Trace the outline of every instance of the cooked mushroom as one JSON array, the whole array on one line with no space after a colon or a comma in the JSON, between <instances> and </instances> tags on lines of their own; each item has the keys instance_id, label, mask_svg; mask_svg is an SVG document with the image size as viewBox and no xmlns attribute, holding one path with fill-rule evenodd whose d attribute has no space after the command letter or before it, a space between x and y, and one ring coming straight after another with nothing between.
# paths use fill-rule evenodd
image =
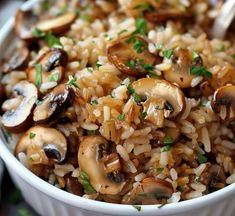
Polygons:
<instances>
[{"instance_id":1,"label":"cooked mushroom","mask_svg":"<svg viewBox=\"0 0 235 216\"><path fill-rule=\"evenodd\" d=\"M142 78L132 83L132 86L136 93L142 97L147 97L147 101L150 98L158 98L164 100L164 107L160 107L157 103L155 109L158 110L164 109L164 115L167 117L174 117L178 115L184 110L185 106L185 98L183 92L176 86L164 80L160 80L152 78ZM154 110L151 111L154 112Z\"/></svg>"},{"instance_id":2,"label":"cooked mushroom","mask_svg":"<svg viewBox=\"0 0 235 216\"><path fill-rule=\"evenodd\" d=\"M192 79L196 77L195 75L191 75L190 72L190 68L193 66L202 66L203 64L202 59L198 54L198 57L194 59L192 57L192 53L187 49L177 48L179 49L174 50L172 60L172 67L168 70L164 71L164 78L168 81L172 83L176 83L182 88L187 88L191 87L191 85Z\"/></svg>"},{"instance_id":3,"label":"cooked mushroom","mask_svg":"<svg viewBox=\"0 0 235 216\"><path fill-rule=\"evenodd\" d=\"M49 20L42 21L36 24L36 28L44 32L48 32L50 31L54 33L54 34L58 34L62 33L70 28L71 24L75 21L77 16L75 12L69 12L60 16L53 18Z\"/></svg>"},{"instance_id":4,"label":"cooked mushroom","mask_svg":"<svg viewBox=\"0 0 235 216\"><path fill-rule=\"evenodd\" d=\"M38 19L38 17L34 15L32 11L26 11L18 10L15 16L15 20L14 29L16 33L21 39L26 40L32 40L33 38L32 32L34 28L34 26Z\"/></svg>"},{"instance_id":5,"label":"cooked mushroom","mask_svg":"<svg viewBox=\"0 0 235 216\"><path fill-rule=\"evenodd\" d=\"M17 144L15 150L15 154L18 158L19 153L25 153L28 160L29 167L32 168L36 165L36 166L41 165L48 165L51 163L61 163L65 160L67 151L67 143L66 139L62 133L57 130L53 128L49 128L40 126L34 126L27 131L20 139Z\"/></svg>"},{"instance_id":6,"label":"cooked mushroom","mask_svg":"<svg viewBox=\"0 0 235 216\"><path fill-rule=\"evenodd\" d=\"M115 42L110 46L108 48L108 57L109 61L115 65L118 70L125 74L130 75L137 77L139 77L144 76L147 72L148 74L148 68L145 66L153 66L156 62L158 58L154 55L149 52L148 49L147 42L142 37L138 36L128 36L120 39ZM133 37L133 41L134 41L139 44L140 49L136 50L132 41L129 41L131 37Z\"/></svg>"},{"instance_id":7,"label":"cooked mushroom","mask_svg":"<svg viewBox=\"0 0 235 216\"><path fill-rule=\"evenodd\" d=\"M38 96L37 89L34 85L26 81L21 81L21 82L14 86L13 90L16 96L16 98L18 97L20 98L20 102L15 106L10 107L13 109L6 111L2 117L2 123L6 129L12 132L17 133L21 132L30 127L30 125L32 121L32 111L33 109Z\"/></svg>"},{"instance_id":8,"label":"cooked mushroom","mask_svg":"<svg viewBox=\"0 0 235 216\"><path fill-rule=\"evenodd\" d=\"M173 187L172 186L168 181L160 179L157 179L153 177L148 177L143 180L140 184L129 193L124 196L122 202L124 204L133 204L142 205L157 204L162 203L162 200L167 199L169 199L172 195L174 191Z\"/></svg>"},{"instance_id":9,"label":"cooked mushroom","mask_svg":"<svg viewBox=\"0 0 235 216\"><path fill-rule=\"evenodd\" d=\"M166 21L171 19L172 20L188 20L192 18L192 14L189 13L185 11L181 11L176 9L169 9L171 8L163 9L164 8L153 11L148 11L144 13L145 18L149 21L152 22L166 22Z\"/></svg>"},{"instance_id":10,"label":"cooked mushroom","mask_svg":"<svg viewBox=\"0 0 235 216\"><path fill-rule=\"evenodd\" d=\"M89 136L84 138L80 144L78 155L78 160L79 166L82 171L86 172L89 177L92 187L98 192L102 194L108 194L113 195L117 194L121 191L125 184L124 180L121 176L121 172L118 172L119 168L119 159L117 155L113 155L106 159L104 157L107 153L106 147L108 143L103 137L99 136ZM116 168L114 169L114 167L110 168L111 164L107 161L112 161ZM115 172L109 172L113 170Z\"/></svg>"},{"instance_id":11,"label":"cooked mushroom","mask_svg":"<svg viewBox=\"0 0 235 216\"><path fill-rule=\"evenodd\" d=\"M70 106L72 102L74 97L74 93L72 89L68 86L64 84L60 84L55 88L47 95L45 96L43 100L34 110L33 114L33 118L34 122L42 124L45 124L57 118L59 114L59 113L63 112L66 108Z\"/></svg>"},{"instance_id":12,"label":"cooked mushroom","mask_svg":"<svg viewBox=\"0 0 235 216\"><path fill-rule=\"evenodd\" d=\"M26 11L18 10L15 17L15 24L14 26L16 34L22 39L25 40L30 40L34 39L34 37L32 33L35 28L36 28L44 32L48 32L50 31L55 34L59 34L62 33L70 28L71 24L75 21L76 17L76 13L72 12L69 12L57 17L47 20L39 21L37 16L34 15L32 11Z\"/></svg>"},{"instance_id":13,"label":"cooked mushroom","mask_svg":"<svg viewBox=\"0 0 235 216\"><path fill-rule=\"evenodd\" d=\"M221 184L224 186L222 186L223 188L226 184L226 175L223 168L218 165L214 164L210 167L209 172L210 173L209 180L209 188L210 192L217 191L215 190L221 189Z\"/></svg>"},{"instance_id":14,"label":"cooked mushroom","mask_svg":"<svg viewBox=\"0 0 235 216\"><path fill-rule=\"evenodd\" d=\"M81 196L83 195L83 188L81 184L79 183L78 178L75 178L70 175L72 174L68 174L64 177L65 179L65 186L67 191L76 195Z\"/></svg>"},{"instance_id":15,"label":"cooked mushroom","mask_svg":"<svg viewBox=\"0 0 235 216\"><path fill-rule=\"evenodd\" d=\"M28 79L32 82L33 82L39 87L41 87L43 83L53 82L58 83L60 83L64 76L64 71L66 64L67 66L68 58L67 54L63 49L57 48L52 48L47 52L40 56L35 65L35 66L28 68L27 71ZM43 94L47 89L48 88L44 89L40 89L40 90Z\"/></svg>"},{"instance_id":16,"label":"cooked mushroom","mask_svg":"<svg viewBox=\"0 0 235 216\"><path fill-rule=\"evenodd\" d=\"M220 113L220 116L222 116L222 120L226 123L229 124L234 122L235 120L235 93L234 95L235 90L235 86L233 85L229 85L220 88L216 90L213 96L212 104L211 104L213 109L215 113Z\"/></svg>"},{"instance_id":17,"label":"cooked mushroom","mask_svg":"<svg viewBox=\"0 0 235 216\"><path fill-rule=\"evenodd\" d=\"M29 50L25 47L23 47L23 48L15 50L12 56L13 57L10 57L9 61L6 62L3 66L3 72L6 73L15 70L23 70L27 68L27 64L29 59L29 54L30 56Z\"/></svg>"}]
</instances>

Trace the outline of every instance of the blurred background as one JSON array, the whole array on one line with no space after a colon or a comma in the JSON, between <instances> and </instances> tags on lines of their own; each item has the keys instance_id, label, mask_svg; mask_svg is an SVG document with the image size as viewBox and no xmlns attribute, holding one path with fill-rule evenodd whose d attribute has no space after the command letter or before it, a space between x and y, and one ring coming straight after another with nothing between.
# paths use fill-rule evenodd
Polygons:
<instances>
[{"instance_id":1,"label":"blurred background","mask_svg":"<svg viewBox=\"0 0 235 216\"><path fill-rule=\"evenodd\" d=\"M1 183L1 177L2 163L0 160L0 216L35 216L38 214L35 214L33 210L26 204L21 196L20 191L16 188L15 187L8 174L4 169L3 181ZM4 23L14 15L17 8L25 1L21 0L0 0L0 29L4 24Z\"/></svg>"}]
</instances>

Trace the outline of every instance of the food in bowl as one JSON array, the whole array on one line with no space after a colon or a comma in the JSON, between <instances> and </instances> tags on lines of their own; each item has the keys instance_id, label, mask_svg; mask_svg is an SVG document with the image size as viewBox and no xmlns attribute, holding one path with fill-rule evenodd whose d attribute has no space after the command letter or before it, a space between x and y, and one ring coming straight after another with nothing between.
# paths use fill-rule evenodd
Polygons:
<instances>
[{"instance_id":1,"label":"food in bowl","mask_svg":"<svg viewBox=\"0 0 235 216\"><path fill-rule=\"evenodd\" d=\"M19 40L15 49L6 56L2 64L1 97L3 114L1 120L2 125L12 143L16 142L14 149L15 156L30 170L36 175L53 185L76 195L105 202L137 205L164 204L199 197L220 189L235 181L234 164L234 104L233 100L235 69L235 48L233 42L209 39L205 30L210 26L211 9L207 1L120 1L45 1L37 5L30 11L18 11L15 20L15 32Z\"/></svg>"}]
</instances>

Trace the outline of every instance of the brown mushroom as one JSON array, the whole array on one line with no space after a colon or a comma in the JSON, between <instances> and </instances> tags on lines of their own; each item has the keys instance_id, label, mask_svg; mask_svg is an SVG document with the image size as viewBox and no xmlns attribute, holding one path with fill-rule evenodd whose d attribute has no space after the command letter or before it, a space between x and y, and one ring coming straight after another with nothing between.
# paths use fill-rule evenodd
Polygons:
<instances>
[{"instance_id":1,"label":"brown mushroom","mask_svg":"<svg viewBox=\"0 0 235 216\"><path fill-rule=\"evenodd\" d=\"M43 101L38 104L34 110L33 115L33 121L39 124L46 124L57 118L60 113L70 106L72 102L74 97L74 93L72 89L68 86L64 84L60 84L55 88L47 95L44 97Z\"/></svg>"},{"instance_id":2,"label":"brown mushroom","mask_svg":"<svg viewBox=\"0 0 235 216\"><path fill-rule=\"evenodd\" d=\"M152 113L153 112L157 110L164 110L164 116L169 118L178 116L184 109L185 107L185 98L183 92L176 86L164 80L160 80L152 78L142 78L132 83L132 86L136 93L142 97L146 97L147 99L151 98L155 99L156 98L163 100L164 100L164 107L160 107L157 103L155 109L156 110L152 109Z\"/></svg>"},{"instance_id":3,"label":"brown mushroom","mask_svg":"<svg viewBox=\"0 0 235 216\"><path fill-rule=\"evenodd\" d=\"M193 16L189 12L177 10L178 9L165 9L161 8L154 11L146 11L144 14L144 16L148 21L153 22L165 22L169 20L190 20Z\"/></svg>"},{"instance_id":4,"label":"brown mushroom","mask_svg":"<svg viewBox=\"0 0 235 216\"><path fill-rule=\"evenodd\" d=\"M35 28L40 30L43 32L49 32L49 31L55 34L59 34L62 33L70 28L71 24L75 21L77 16L75 12L69 12L54 18L52 18L48 20L39 21L38 17L34 15L32 11L26 11L18 10L15 17L15 24L14 26L16 34L22 39L25 40L31 40L35 38L33 34L32 33Z\"/></svg>"},{"instance_id":5,"label":"brown mushroom","mask_svg":"<svg viewBox=\"0 0 235 216\"><path fill-rule=\"evenodd\" d=\"M26 81L21 81L21 82L14 86L13 90L15 94L15 96L20 98L20 101L16 106L12 106L11 109L4 113L2 117L2 123L5 128L10 131L14 133L18 133L23 131L29 127L32 121L32 111L34 107L36 101L38 97L37 88L32 84Z\"/></svg>"},{"instance_id":6,"label":"brown mushroom","mask_svg":"<svg viewBox=\"0 0 235 216\"><path fill-rule=\"evenodd\" d=\"M235 93L234 95L235 90L235 86L233 85L229 85L227 86L221 87L215 91L214 95L213 96L212 104L211 104L213 109L215 113L219 113L222 112L224 113L224 117L222 120L227 124L233 124L235 120Z\"/></svg>"},{"instance_id":7,"label":"brown mushroom","mask_svg":"<svg viewBox=\"0 0 235 216\"><path fill-rule=\"evenodd\" d=\"M120 39L116 41L111 45L108 47L108 51L107 52L109 61L115 65L118 70L123 73L129 75L133 76L138 77L144 76L148 71L148 69L144 66L149 65L153 66L156 63L158 59L155 55L151 54L148 50L148 46L146 40L139 36L129 36ZM133 42L139 44L140 49L139 50L135 50Z\"/></svg>"},{"instance_id":8,"label":"brown mushroom","mask_svg":"<svg viewBox=\"0 0 235 216\"><path fill-rule=\"evenodd\" d=\"M90 183L94 189L98 192L102 194L106 194L113 195L120 193L125 184L124 179L119 171L120 165L119 159L117 155L113 155L107 158L104 157L107 153L107 141L103 137L99 136L87 136L89 137L84 137L80 145L78 153L78 161L80 170L86 172L90 179ZM110 167L113 162L114 166Z\"/></svg>"},{"instance_id":9,"label":"brown mushroom","mask_svg":"<svg viewBox=\"0 0 235 216\"><path fill-rule=\"evenodd\" d=\"M65 180L65 186L67 191L74 194L78 196L82 196L83 194L83 188L79 181L78 182L78 178L75 178L70 175L72 174L67 174L67 176L66 174L64 178Z\"/></svg>"},{"instance_id":10,"label":"brown mushroom","mask_svg":"<svg viewBox=\"0 0 235 216\"><path fill-rule=\"evenodd\" d=\"M66 52L62 49L58 48L52 48L41 56L38 59L36 63L33 67L29 67L27 70L28 79L32 82L36 84L39 88L41 87L43 83L53 82L60 83L62 80L64 76L64 71L68 61L68 57ZM40 89L41 93L45 93L48 89Z\"/></svg>"},{"instance_id":11,"label":"brown mushroom","mask_svg":"<svg viewBox=\"0 0 235 216\"><path fill-rule=\"evenodd\" d=\"M48 32L50 31L55 34L59 34L64 32L70 28L71 24L75 21L77 16L75 12L68 12L60 16L53 18L49 20L42 21L36 24L36 28L44 32Z\"/></svg>"},{"instance_id":12,"label":"brown mushroom","mask_svg":"<svg viewBox=\"0 0 235 216\"><path fill-rule=\"evenodd\" d=\"M14 51L14 52L10 58L3 66L2 72L3 71L5 73L10 72L14 70L23 70L27 68L27 66L29 59L30 55L29 50L25 47L23 47L23 48L15 50Z\"/></svg>"},{"instance_id":13,"label":"brown mushroom","mask_svg":"<svg viewBox=\"0 0 235 216\"><path fill-rule=\"evenodd\" d=\"M66 139L62 133L57 130L53 128L49 128L40 126L34 126L27 131L20 139L17 144L15 150L15 154L17 158L20 153L25 153L28 161L29 167L32 171L36 166L36 168L49 165L55 163L61 163L65 160L67 152L67 143Z\"/></svg>"},{"instance_id":14,"label":"brown mushroom","mask_svg":"<svg viewBox=\"0 0 235 216\"><path fill-rule=\"evenodd\" d=\"M172 195L174 191L173 187L172 186L168 181L160 179L157 179L153 177L148 177L143 180L140 184L129 193L124 196L122 202L124 204L132 204L143 205L158 204L163 202L163 200L169 199Z\"/></svg>"},{"instance_id":15,"label":"brown mushroom","mask_svg":"<svg viewBox=\"0 0 235 216\"><path fill-rule=\"evenodd\" d=\"M172 67L168 70L164 71L164 78L168 81L172 83L177 83L180 87L181 88L187 88L191 87L191 85L192 79L196 77L195 75L191 75L190 72L190 68L194 66L202 66L203 64L202 59L198 54L198 57L194 59L192 58L192 54L188 49L178 48L173 52L172 61Z\"/></svg>"}]
</instances>

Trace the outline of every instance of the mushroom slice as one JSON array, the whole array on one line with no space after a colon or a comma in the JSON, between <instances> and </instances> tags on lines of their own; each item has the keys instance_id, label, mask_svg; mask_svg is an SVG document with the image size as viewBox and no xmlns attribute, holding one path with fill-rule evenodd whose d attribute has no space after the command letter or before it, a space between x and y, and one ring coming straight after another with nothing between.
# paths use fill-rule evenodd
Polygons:
<instances>
[{"instance_id":1,"label":"mushroom slice","mask_svg":"<svg viewBox=\"0 0 235 216\"><path fill-rule=\"evenodd\" d=\"M80 169L81 170L87 173L90 179L90 182L93 188L98 192L102 194L106 194L113 195L120 193L125 184L125 181L114 181L113 178L117 179L114 175L118 173L110 174L113 176L107 176L106 170L109 169L113 170L114 166L118 165L117 158L115 154L105 160L105 163L103 158L106 153L105 147L108 143L103 137L99 136L89 136L84 138L80 144L78 155L78 161ZM110 161L113 161L116 165L110 167L111 165Z\"/></svg>"},{"instance_id":2,"label":"mushroom slice","mask_svg":"<svg viewBox=\"0 0 235 216\"><path fill-rule=\"evenodd\" d=\"M133 76L138 77L144 76L148 72L148 68L145 66L149 66L151 67L156 63L157 59L157 57L149 52L148 50L148 46L146 40L139 36L130 36L119 39L110 46L108 48L108 57L109 61L115 65L117 69L121 71L122 73ZM135 49L135 44L139 43L139 50ZM129 37L134 37L132 38Z\"/></svg>"},{"instance_id":3,"label":"mushroom slice","mask_svg":"<svg viewBox=\"0 0 235 216\"><path fill-rule=\"evenodd\" d=\"M34 122L42 124L45 124L49 122L58 117L59 113L60 113L70 106L72 102L74 97L74 93L72 89L68 86L64 84L60 84L55 88L49 94L45 96L43 100L34 110L33 114L33 118Z\"/></svg>"},{"instance_id":4,"label":"mushroom slice","mask_svg":"<svg viewBox=\"0 0 235 216\"><path fill-rule=\"evenodd\" d=\"M192 14L191 14L187 12L174 9L159 9L155 11L148 11L144 13L145 18L149 21L152 22L166 22L166 21L171 19L174 20L179 20L192 18Z\"/></svg>"},{"instance_id":5,"label":"mushroom slice","mask_svg":"<svg viewBox=\"0 0 235 216\"><path fill-rule=\"evenodd\" d=\"M202 66L203 64L202 59L198 54L198 58L192 59L192 53L187 49L179 48L175 50L174 49L172 60L172 67L168 70L164 71L164 78L168 81L172 83L177 83L180 87L181 88L187 88L191 87L191 85L192 79L196 77L195 75L191 75L190 72L190 68L193 66Z\"/></svg>"},{"instance_id":6,"label":"mushroom slice","mask_svg":"<svg viewBox=\"0 0 235 216\"><path fill-rule=\"evenodd\" d=\"M42 21L36 24L36 28L44 32L48 32L50 31L54 33L54 34L58 34L62 33L70 28L71 24L75 21L77 16L75 12L69 12L55 18L53 18L49 20Z\"/></svg>"},{"instance_id":7,"label":"mushroom slice","mask_svg":"<svg viewBox=\"0 0 235 216\"><path fill-rule=\"evenodd\" d=\"M25 47L23 47L23 48L15 50L12 56L9 60L8 62L3 65L3 72L5 73L10 72L14 70L23 70L27 68L27 64L29 59L30 54L28 49Z\"/></svg>"},{"instance_id":8,"label":"mushroom slice","mask_svg":"<svg viewBox=\"0 0 235 216\"><path fill-rule=\"evenodd\" d=\"M157 204L162 203L163 200L168 199L173 195L174 190L172 186L168 181L160 179L156 179L153 177L148 177L143 180L140 184L129 193L124 196L122 202L122 203L127 204L135 204L142 205Z\"/></svg>"},{"instance_id":9,"label":"mushroom slice","mask_svg":"<svg viewBox=\"0 0 235 216\"><path fill-rule=\"evenodd\" d=\"M21 39L26 40L31 40L34 38L32 34L32 32L34 28L34 26L38 19L38 17L34 15L32 11L31 10L27 11L18 10L15 16L15 20L14 29L16 33Z\"/></svg>"},{"instance_id":10,"label":"mushroom slice","mask_svg":"<svg viewBox=\"0 0 235 216\"><path fill-rule=\"evenodd\" d=\"M39 165L49 165L50 162L62 163L65 160L67 151L67 143L66 139L62 133L57 130L53 128L49 128L40 126L36 126L31 128L21 137L16 146L15 150L15 154L18 158L19 153L25 153L27 157L28 161L30 167L34 168L34 165L38 166Z\"/></svg>"},{"instance_id":11,"label":"mushroom slice","mask_svg":"<svg viewBox=\"0 0 235 216\"><path fill-rule=\"evenodd\" d=\"M235 120L235 93L234 95L235 90L235 86L233 85L229 85L220 88L216 90L213 96L212 104L211 104L213 109L215 113L220 113L220 116L225 123L230 124L231 122L232 126Z\"/></svg>"},{"instance_id":12,"label":"mushroom slice","mask_svg":"<svg viewBox=\"0 0 235 216\"><path fill-rule=\"evenodd\" d=\"M15 108L4 113L2 117L2 123L6 129L14 133L18 133L23 131L29 127L31 123L32 119L32 111L34 107L36 101L38 97L37 88L32 84L26 81L21 81L21 82L14 86L13 90L16 95L16 97L20 97L21 102L18 103L18 106L12 107Z\"/></svg>"},{"instance_id":13,"label":"mushroom slice","mask_svg":"<svg viewBox=\"0 0 235 216\"><path fill-rule=\"evenodd\" d=\"M37 60L36 65L39 65L38 72L36 66L31 67L27 69L27 71L28 79L32 82L36 83L39 87L41 87L43 83L53 82L60 83L64 76L64 69L67 64L68 60L68 58L67 54L63 49L57 48L52 48L47 52L45 53ZM41 92L44 93L48 90L47 88L45 88L40 89ZM41 77L41 82L38 82L38 77Z\"/></svg>"},{"instance_id":14,"label":"mushroom slice","mask_svg":"<svg viewBox=\"0 0 235 216\"><path fill-rule=\"evenodd\" d=\"M164 107L165 111L164 115L168 117L174 117L178 115L184 110L185 106L185 98L183 92L176 86L164 80L160 80L152 78L142 78L132 83L132 86L136 93L142 97L153 98L157 98L161 99L165 101L165 105ZM169 112L167 115L167 111ZM157 106L156 109L158 108Z\"/></svg>"}]
</instances>

